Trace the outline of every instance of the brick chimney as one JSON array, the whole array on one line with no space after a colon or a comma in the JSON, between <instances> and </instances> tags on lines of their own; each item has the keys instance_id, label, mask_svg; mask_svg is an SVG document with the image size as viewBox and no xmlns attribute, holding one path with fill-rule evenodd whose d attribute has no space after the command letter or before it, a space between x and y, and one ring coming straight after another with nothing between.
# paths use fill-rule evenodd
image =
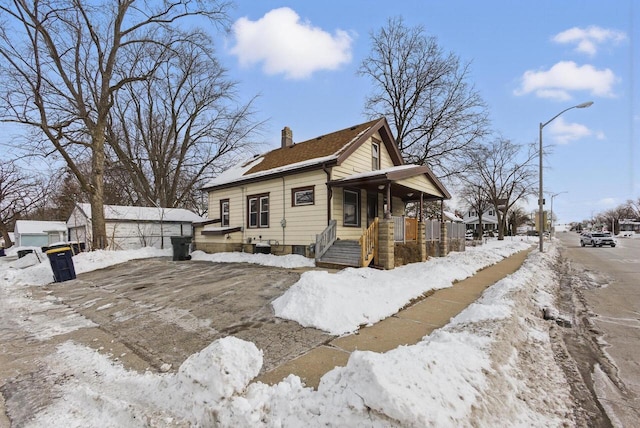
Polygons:
<instances>
[{"instance_id":1,"label":"brick chimney","mask_svg":"<svg viewBox=\"0 0 640 428\"><path fill-rule=\"evenodd\" d=\"M282 148L289 147L293 145L293 141L292 130L288 127L284 127L282 131L282 135L281 144Z\"/></svg>"}]
</instances>

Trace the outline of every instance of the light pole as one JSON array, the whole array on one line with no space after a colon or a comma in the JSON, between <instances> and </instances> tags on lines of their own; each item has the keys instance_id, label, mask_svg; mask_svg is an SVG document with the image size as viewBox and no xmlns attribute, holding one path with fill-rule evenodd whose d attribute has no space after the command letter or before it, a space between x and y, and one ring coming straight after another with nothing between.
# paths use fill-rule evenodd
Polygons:
<instances>
[{"instance_id":1,"label":"light pole","mask_svg":"<svg viewBox=\"0 0 640 428\"><path fill-rule=\"evenodd\" d=\"M551 201L550 214L551 220L550 218L551 223L550 228L550 237L554 237L555 235L554 219L553 214L553 198L557 196L564 193L568 193L567 191L564 191L553 194L551 194Z\"/></svg>"},{"instance_id":2,"label":"light pole","mask_svg":"<svg viewBox=\"0 0 640 428\"><path fill-rule=\"evenodd\" d=\"M543 188L543 147L542 132L543 128L562 114L569 110L576 108L585 108L590 107L593 103L591 100L568 108L557 114L545 123L540 123L539 128L539 205L539 251L543 253L544 224L544 216L543 207L544 203Z\"/></svg>"}]
</instances>

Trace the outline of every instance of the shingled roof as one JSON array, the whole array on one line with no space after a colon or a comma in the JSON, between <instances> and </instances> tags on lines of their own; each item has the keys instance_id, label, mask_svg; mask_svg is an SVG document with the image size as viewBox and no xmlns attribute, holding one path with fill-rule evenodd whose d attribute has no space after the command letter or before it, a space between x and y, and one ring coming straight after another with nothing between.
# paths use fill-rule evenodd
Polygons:
<instances>
[{"instance_id":1,"label":"shingled roof","mask_svg":"<svg viewBox=\"0 0 640 428\"><path fill-rule=\"evenodd\" d=\"M204 190L232 185L242 181L261 178L273 174L282 174L303 168L318 168L324 165L339 164L354 151L375 132L379 132L382 139L396 165L404 164L402 158L395 144L386 119L381 118L356 125L302 142L297 143L270 151L223 173L205 186Z\"/></svg>"}]
</instances>

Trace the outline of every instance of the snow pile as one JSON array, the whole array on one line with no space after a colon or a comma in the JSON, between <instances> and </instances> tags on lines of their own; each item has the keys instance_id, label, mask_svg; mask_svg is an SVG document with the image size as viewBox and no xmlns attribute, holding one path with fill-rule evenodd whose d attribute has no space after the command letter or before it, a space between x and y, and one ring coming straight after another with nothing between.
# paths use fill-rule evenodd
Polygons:
<instances>
[{"instance_id":1,"label":"snow pile","mask_svg":"<svg viewBox=\"0 0 640 428\"><path fill-rule=\"evenodd\" d=\"M255 254L236 252L228 252L209 254L199 250L191 253L192 260L217 262L222 263L248 263L276 267L288 268L311 267L315 267L315 261L300 255L293 255L278 256L271 254Z\"/></svg>"},{"instance_id":2,"label":"snow pile","mask_svg":"<svg viewBox=\"0 0 640 428\"><path fill-rule=\"evenodd\" d=\"M273 302L274 313L279 317L295 321L306 327L314 327L338 335L355 331L362 325L372 324L394 314L412 300L431 290L449 287L456 281L460 281L516 252L529 248L531 243L524 241L499 241L495 240L479 247L472 247L463 252L452 253L443 258L432 258L423 263L414 263L386 271L367 268L349 268L333 274L325 271L310 271L303 274L298 282L283 295Z\"/></svg>"},{"instance_id":3,"label":"snow pile","mask_svg":"<svg viewBox=\"0 0 640 428\"><path fill-rule=\"evenodd\" d=\"M138 373L129 371L100 353L69 342L64 343L48 359L48 370L55 375L53 403L42 407L29 426L173 427L181 426L261 427L334 426L398 427L447 426L568 426L574 423L568 386L561 370L555 363L548 333L549 323L540 316L541 308L552 303L556 280L552 268L558 253L551 244L544 253L533 252L520 270L490 287L478 301L463 311L448 324L412 346L402 346L385 353L358 351L352 353L345 367L336 367L322 378L317 391L304 386L293 374L274 386L250 382L260 370L263 355L253 344L231 337L218 340L185 361L176 374ZM343 310L350 312L349 319L361 317L363 305L343 305L342 299L354 297L342 290L354 287L375 307L383 307L395 299L399 287L406 296L421 292L434 284L444 286L471 274L487 261L494 263L521 247L507 241L388 272L357 269L304 282L296 288L308 287L307 283L331 282L323 305L335 304L338 309L324 312L330 317ZM375 293L364 293L364 282L374 286L378 281L387 284L387 288L377 288L379 302L375 302ZM310 307L303 298L298 303L307 311ZM307 294L309 300L322 294Z\"/></svg>"}]
</instances>

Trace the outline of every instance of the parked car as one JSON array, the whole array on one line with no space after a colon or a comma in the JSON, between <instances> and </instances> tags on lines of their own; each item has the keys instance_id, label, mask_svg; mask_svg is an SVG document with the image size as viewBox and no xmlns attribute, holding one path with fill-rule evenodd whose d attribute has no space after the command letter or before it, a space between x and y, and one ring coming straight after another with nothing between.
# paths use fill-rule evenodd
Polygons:
<instances>
[{"instance_id":1,"label":"parked car","mask_svg":"<svg viewBox=\"0 0 640 428\"><path fill-rule=\"evenodd\" d=\"M594 247L598 246L601 247L604 245L608 245L615 248L616 244L615 241L611 235L612 234L601 232L591 232L589 233L583 233L580 238L580 242L582 247L586 245L590 245Z\"/></svg>"}]
</instances>

